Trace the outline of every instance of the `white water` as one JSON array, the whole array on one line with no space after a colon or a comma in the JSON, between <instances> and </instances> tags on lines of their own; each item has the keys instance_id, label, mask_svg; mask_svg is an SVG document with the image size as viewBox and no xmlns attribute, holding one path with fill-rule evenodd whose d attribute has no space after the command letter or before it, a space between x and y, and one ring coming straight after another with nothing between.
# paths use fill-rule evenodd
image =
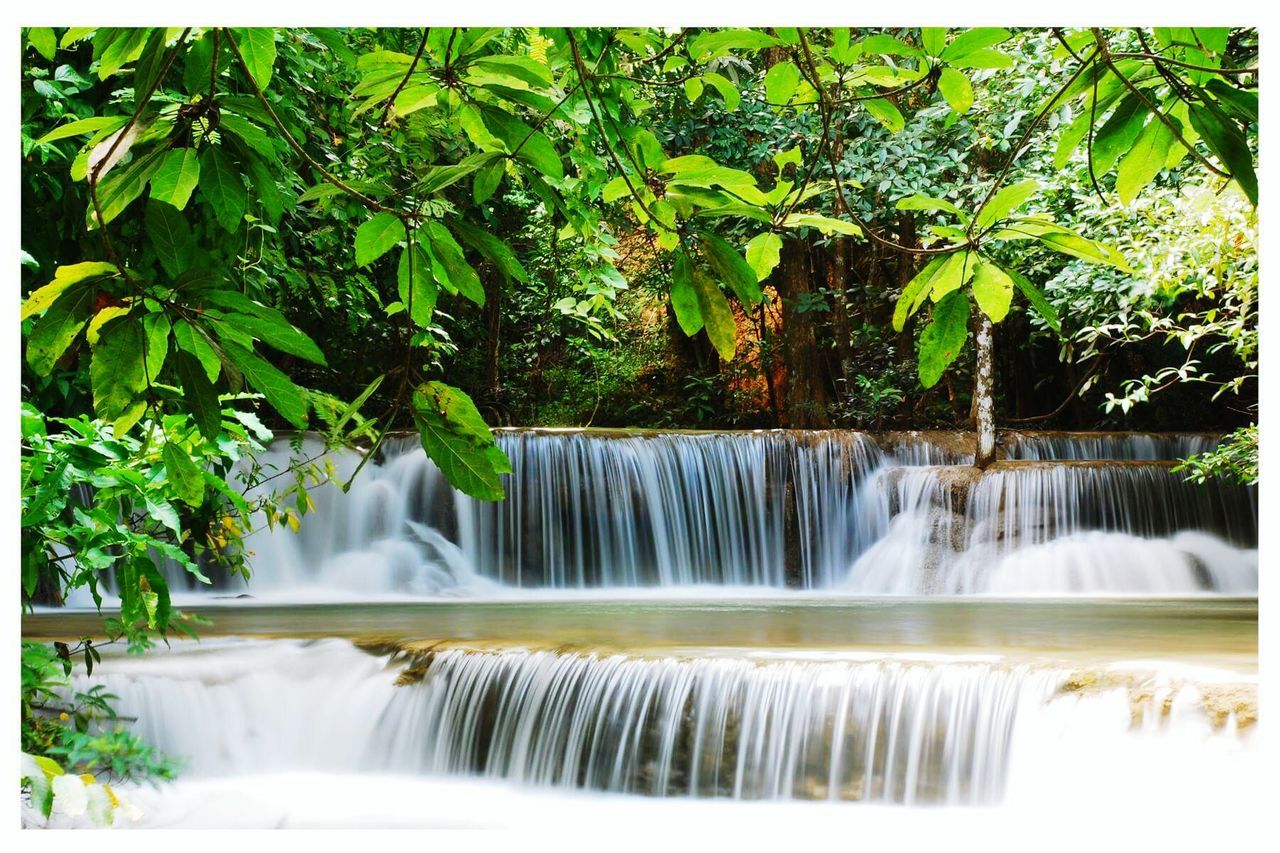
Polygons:
<instances>
[{"instance_id":1,"label":"white water","mask_svg":"<svg viewBox=\"0 0 1280 853\"><path fill-rule=\"evenodd\" d=\"M609 437L580 433L503 432L498 439L514 463L506 500L491 505L455 493L412 440L391 446L384 461L367 465L346 495L333 484L311 489L316 510L302 518L300 534L279 526L248 538L254 575L247 588L237 579L216 592L293 599L339 599L347 597L504 597L541 590L577 595L592 589L650 595L681 590L810 589L842 594L1257 594L1257 489L1187 482L1160 463L1072 464L1032 462L990 472L976 482L950 486L957 469L916 464L946 457L927 441L903 441L889 454L858 433L759 432L726 434L645 434ZM1030 454L1140 456L1197 449L1207 438L1108 437L1010 442ZM330 457L342 479L354 472L359 456L339 451ZM268 468L287 465L290 453L270 450L263 460ZM311 456L320 448L309 439L302 452ZM174 589L192 588L186 579L175 577Z\"/></svg>"},{"instance_id":2,"label":"white water","mask_svg":"<svg viewBox=\"0 0 1280 853\"><path fill-rule=\"evenodd\" d=\"M78 674L77 687L100 682L120 697L119 709L152 744L187 762L181 791L217 789L219 778L237 779L278 798L289 793L271 789L272 774L288 774L312 786L322 773L406 792L433 778L484 777L506 784L683 798L858 800L862 803L1031 806L1051 796L1077 810L1105 805L1113 795L1167 791L1210 811L1253 783L1257 767L1252 728L1238 732L1234 715L1215 729L1199 698L1221 681L1255 687L1256 676L1220 670L1180 670L1169 663L1131 662L1089 671L1098 686L1061 690L1079 672L1048 662L940 655L862 655L844 652L649 657L520 651L443 651L434 657L420 682L395 686L403 665L358 650L345 641L228 641L159 650L144 657L105 656L92 681ZM182 808L161 795L144 798L161 822ZM205 802L194 811L205 821L219 821Z\"/></svg>"}]
</instances>

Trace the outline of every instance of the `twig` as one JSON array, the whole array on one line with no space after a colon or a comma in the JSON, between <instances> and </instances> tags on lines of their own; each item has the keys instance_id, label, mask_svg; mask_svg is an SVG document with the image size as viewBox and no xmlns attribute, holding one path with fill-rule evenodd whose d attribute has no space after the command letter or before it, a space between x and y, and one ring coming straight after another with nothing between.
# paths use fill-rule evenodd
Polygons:
<instances>
[{"instance_id":1,"label":"twig","mask_svg":"<svg viewBox=\"0 0 1280 853\"><path fill-rule=\"evenodd\" d=\"M396 99L407 84L415 70L426 47L431 28L425 26L420 43L410 65L401 81L387 99L383 109L380 126L386 125L391 110Z\"/></svg>"}]
</instances>

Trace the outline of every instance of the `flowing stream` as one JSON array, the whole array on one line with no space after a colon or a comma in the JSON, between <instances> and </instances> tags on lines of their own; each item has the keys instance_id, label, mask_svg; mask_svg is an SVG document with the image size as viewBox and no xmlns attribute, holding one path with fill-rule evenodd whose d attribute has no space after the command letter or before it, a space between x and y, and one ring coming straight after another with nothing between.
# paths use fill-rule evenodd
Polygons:
<instances>
[{"instance_id":1,"label":"flowing stream","mask_svg":"<svg viewBox=\"0 0 1280 853\"><path fill-rule=\"evenodd\" d=\"M1257 488L1185 482L1172 460L1214 446L1210 436L1010 433L1002 437L1002 460L983 473L969 466L964 444L942 434L766 431L737 433L503 430L497 439L514 464L504 501L487 505L454 492L412 440L393 440L344 493L333 483L315 488L299 529L261 529L246 540L253 576L195 590L174 574L178 602L212 620L202 637L137 656L109 652L91 676L77 669L76 688L104 684L135 729L186 768L177 786L132 792L148 814L143 825L430 825L502 823L484 804L508 798L505 813L534 823L573 813L587 796L603 813L641 808L618 803L815 803L869 813L990 808L1029 814L1049 797L1083 816L1123 801L1153 809L1231 804L1224 775L1237 787L1257 784ZM73 603L26 618L26 636L50 639L92 633L99 617ZM261 459L268 469L323 450L306 437L295 448L280 444ZM338 451L327 458L339 479L351 476L360 456Z\"/></svg>"}]
</instances>

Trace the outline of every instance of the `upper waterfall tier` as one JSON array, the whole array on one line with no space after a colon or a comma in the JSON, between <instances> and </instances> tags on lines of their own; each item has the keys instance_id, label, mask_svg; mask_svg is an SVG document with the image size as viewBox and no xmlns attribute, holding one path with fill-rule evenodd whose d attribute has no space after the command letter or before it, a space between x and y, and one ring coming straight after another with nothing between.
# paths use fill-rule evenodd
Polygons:
<instances>
[{"instance_id":1,"label":"upper waterfall tier","mask_svg":"<svg viewBox=\"0 0 1280 853\"><path fill-rule=\"evenodd\" d=\"M413 439L390 441L345 494L333 484L312 489L315 511L303 517L298 534L279 526L249 537L254 576L249 593L500 594L516 589L744 587L822 589L854 594L992 593L997 594L1256 594L1257 489L1215 483L1192 485L1157 457L1209 447L1209 437L1009 434L1002 439L1007 456L1118 457L1108 462L1006 460L985 472L962 466L966 444L953 434L901 433L877 437L848 431L703 433L503 430L497 440L513 463L505 500L486 504L453 491ZM354 451L331 455L340 478L349 476L360 459ZM268 469L286 466L291 452L283 443L260 459ZM307 439L304 456L317 452Z\"/></svg>"}]
</instances>

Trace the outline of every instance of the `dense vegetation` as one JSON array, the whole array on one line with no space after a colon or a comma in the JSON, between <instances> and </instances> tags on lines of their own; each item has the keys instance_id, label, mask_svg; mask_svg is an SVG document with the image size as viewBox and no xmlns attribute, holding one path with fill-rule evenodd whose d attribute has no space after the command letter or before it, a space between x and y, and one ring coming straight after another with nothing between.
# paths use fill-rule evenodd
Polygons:
<instances>
[{"instance_id":1,"label":"dense vegetation","mask_svg":"<svg viewBox=\"0 0 1280 853\"><path fill-rule=\"evenodd\" d=\"M252 459L277 428L322 430L332 441L376 446L390 430L412 429L453 484L476 497L498 499L509 464L487 429L497 423L706 427L977 428L980 465L990 460L996 425L1238 430L1220 452L1188 462L1189 476L1256 479L1257 33L1223 28L801 30L32 28L25 31L22 89L23 225L22 589L26 605L86 588L98 603L106 576L121 605L108 633L142 649L151 637L194 627L172 608L156 559L175 560L193 574L245 571L236 543L257 519L292 525L308 509L305 487L331 473L312 465L266 473ZM144 746L101 724L110 702L78 695L60 712L73 653L92 666L97 647L87 638L78 646L24 652L24 749L46 761L26 775L47 807L61 766L124 777L172 772ZM293 486L263 499L242 497L255 484L287 476Z\"/></svg>"}]
</instances>

